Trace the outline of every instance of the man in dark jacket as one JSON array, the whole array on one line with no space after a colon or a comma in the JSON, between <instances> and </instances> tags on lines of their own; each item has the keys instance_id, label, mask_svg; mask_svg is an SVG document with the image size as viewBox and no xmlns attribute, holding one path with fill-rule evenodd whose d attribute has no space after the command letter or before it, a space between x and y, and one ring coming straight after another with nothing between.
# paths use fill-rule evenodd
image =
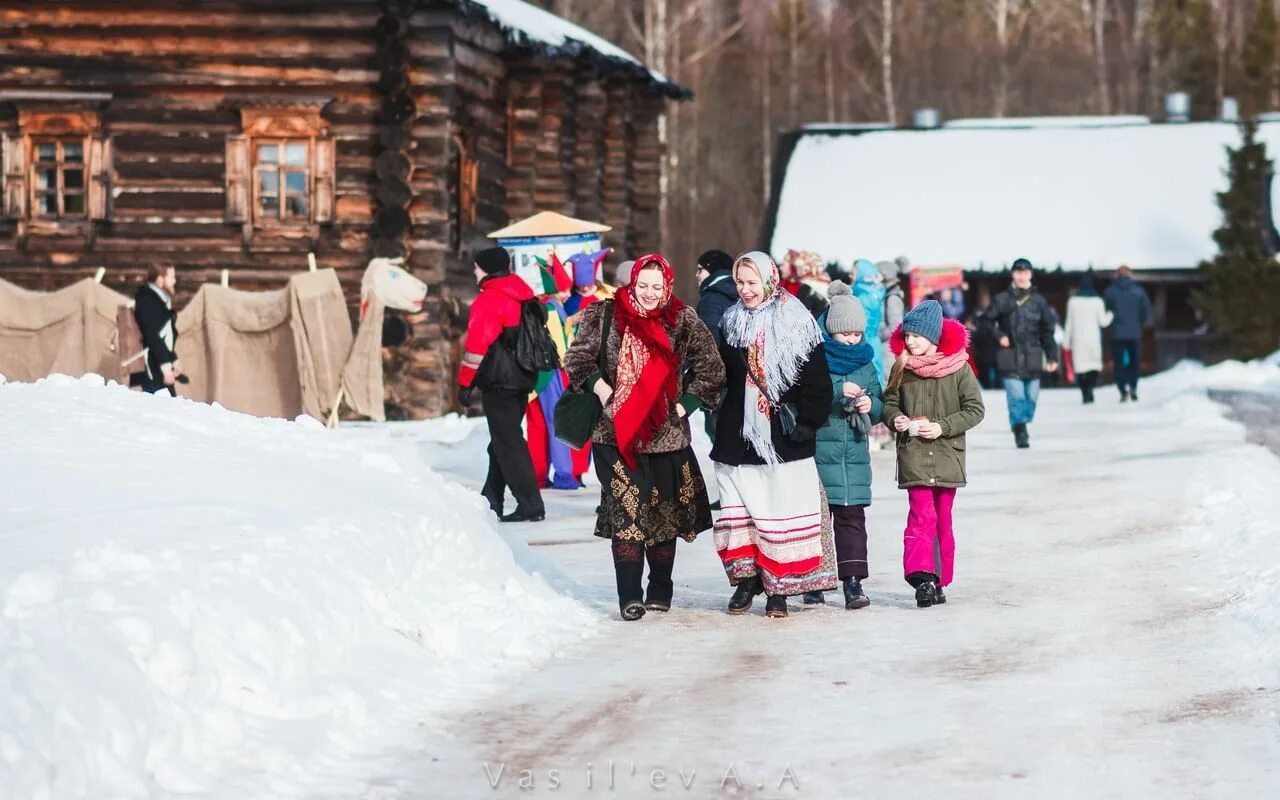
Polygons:
<instances>
[{"instance_id":1,"label":"man in dark jacket","mask_svg":"<svg viewBox=\"0 0 1280 800\"><path fill-rule=\"evenodd\" d=\"M708 250L698 257L696 275L699 285L699 298L696 309L698 316L711 332L718 348L724 346L724 336L720 325L725 312L737 302L739 297L732 273L734 257L721 250ZM705 430L709 438L715 439L715 415L713 411L704 408ZM722 389L721 400L725 396Z\"/></svg>"},{"instance_id":2,"label":"man in dark jacket","mask_svg":"<svg viewBox=\"0 0 1280 800\"><path fill-rule=\"evenodd\" d=\"M699 298L696 309L699 317L710 331L718 347L724 345L724 339L720 324L725 313L739 298L732 275L733 257L721 250L710 250L705 252L698 258L696 277L699 283Z\"/></svg>"},{"instance_id":3,"label":"man in dark jacket","mask_svg":"<svg viewBox=\"0 0 1280 800\"><path fill-rule=\"evenodd\" d=\"M490 434L488 475L481 493L502 522L543 521L545 510L529 451L521 427L529 394L535 386L536 374L522 369L516 359L515 351L524 302L533 300L533 291L523 278L511 272L510 257L505 248L493 247L475 254L475 273L480 292L472 304L458 377L461 403L467 404L474 389L482 390L482 405ZM510 514L502 514L508 485L517 501L516 510Z\"/></svg>"},{"instance_id":4,"label":"man in dark jacket","mask_svg":"<svg viewBox=\"0 0 1280 800\"><path fill-rule=\"evenodd\" d=\"M1117 269L1116 278L1104 293L1105 305L1114 317L1110 329L1115 378L1121 397L1121 402L1138 399L1136 391L1140 373L1141 359L1141 345L1143 329L1152 325L1153 312L1150 300L1144 289L1134 281L1129 267L1123 265Z\"/></svg>"},{"instance_id":5,"label":"man in dark jacket","mask_svg":"<svg viewBox=\"0 0 1280 800\"><path fill-rule=\"evenodd\" d=\"M176 281L175 269L171 266L152 265L147 271L147 282L139 288L135 296L134 314L145 350L144 371L131 376L131 383L150 393L165 391L176 397L175 384L181 374L181 365L176 354L177 316L172 307Z\"/></svg>"},{"instance_id":6,"label":"man in dark jacket","mask_svg":"<svg viewBox=\"0 0 1280 800\"><path fill-rule=\"evenodd\" d=\"M1017 448L1029 448L1029 435L1027 427L1034 419L1042 372L1056 372L1058 355L1052 310L1046 300L1032 286L1032 265L1026 258L1018 258L1012 266L1012 286L995 297L988 313L995 320L1000 337L997 364L1003 380L1010 422Z\"/></svg>"}]
</instances>

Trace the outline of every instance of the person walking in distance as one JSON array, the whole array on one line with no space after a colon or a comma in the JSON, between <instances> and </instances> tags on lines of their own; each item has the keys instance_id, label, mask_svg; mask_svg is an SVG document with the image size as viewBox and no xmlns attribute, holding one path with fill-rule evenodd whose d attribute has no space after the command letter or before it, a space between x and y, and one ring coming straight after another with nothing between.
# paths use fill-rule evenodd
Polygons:
<instances>
[{"instance_id":1,"label":"person walking in distance","mask_svg":"<svg viewBox=\"0 0 1280 800\"><path fill-rule=\"evenodd\" d=\"M1143 329L1152 326L1153 312L1150 300L1144 289L1132 279L1132 269L1122 265L1117 270L1115 279L1107 289L1104 296L1106 306L1113 316L1111 331L1112 353L1116 383L1120 393L1121 402L1138 400L1137 388L1141 367L1141 346Z\"/></svg>"},{"instance_id":2,"label":"person walking in distance","mask_svg":"<svg viewBox=\"0 0 1280 800\"><path fill-rule=\"evenodd\" d=\"M1074 296L1068 301L1064 335L1066 348L1070 351L1070 357L1084 405L1094 403L1094 392L1103 363L1102 332L1112 321L1112 315L1094 289L1092 269L1083 278Z\"/></svg>"},{"instance_id":3,"label":"person walking in distance","mask_svg":"<svg viewBox=\"0 0 1280 800\"><path fill-rule=\"evenodd\" d=\"M511 272L510 256L504 248L494 247L477 252L474 258L479 293L472 305L458 377L462 406L468 405L472 391L481 389L482 406L490 434L488 475L481 493L502 522L536 522L545 519L545 510L528 447L521 428L529 395L535 387L537 374L521 368L515 352L524 303L534 299L533 291L523 278ZM516 511L503 515L505 494L509 486L517 502Z\"/></svg>"},{"instance_id":4,"label":"person walking in distance","mask_svg":"<svg viewBox=\"0 0 1280 800\"><path fill-rule=\"evenodd\" d=\"M994 298L989 314L995 319L1000 337L997 364L1003 380L1010 424L1018 448L1029 448L1028 425L1034 420L1040 388L1040 379L1043 372L1055 372L1058 367L1058 349L1054 336L1054 319L1047 301L1032 285L1033 270L1030 261L1020 257L1012 264L1012 286Z\"/></svg>"},{"instance_id":5,"label":"person walking in distance","mask_svg":"<svg viewBox=\"0 0 1280 800\"><path fill-rule=\"evenodd\" d=\"M172 396L176 396L175 383L184 381L180 362L176 354L177 326L177 315L173 308L173 296L176 289L176 272L173 266L152 265L147 271L147 282L139 288L135 296L134 314L145 350L144 371L131 376L131 383L140 386L143 391L150 393L166 391Z\"/></svg>"}]
</instances>

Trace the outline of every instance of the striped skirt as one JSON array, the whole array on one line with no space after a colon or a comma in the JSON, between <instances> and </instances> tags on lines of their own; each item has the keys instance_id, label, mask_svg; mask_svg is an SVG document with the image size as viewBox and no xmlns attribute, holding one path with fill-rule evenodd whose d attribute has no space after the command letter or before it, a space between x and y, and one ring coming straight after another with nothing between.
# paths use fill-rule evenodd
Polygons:
<instances>
[{"instance_id":1,"label":"striped skirt","mask_svg":"<svg viewBox=\"0 0 1280 800\"><path fill-rule=\"evenodd\" d=\"M722 513L714 525L714 541L731 584L760 575L767 594L788 596L836 588L837 580L831 518L814 459L807 459L778 465L715 465Z\"/></svg>"}]
</instances>

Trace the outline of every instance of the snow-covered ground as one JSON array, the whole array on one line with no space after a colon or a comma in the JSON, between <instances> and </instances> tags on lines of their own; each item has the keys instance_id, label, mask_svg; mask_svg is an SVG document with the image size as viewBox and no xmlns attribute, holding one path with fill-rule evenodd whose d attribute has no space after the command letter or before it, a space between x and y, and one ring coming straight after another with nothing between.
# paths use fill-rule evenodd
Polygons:
<instances>
[{"instance_id":1,"label":"snow-covered ground","mask_svg":"<svg viewBox=\"0 0 1280 800\"><path fill-rule=\"evenodd\" d=\"M708 535L679 548L675 610L633 623L618 622L608 544L589 535L597 489L548 493L548 522L496 529L475 493L484 474L486 434L478 419L345 427L335 435L313 424L254 419L197 404L139 395L89 379L0 386L0 486L0 798L464 798L536 793L567 797L736 796L1019 798L1280 797L1280 536L1280 458L1252 444L1206 395L1206 388L1280 389L1280 363L1203 368L1185 365L1142 384L1142 402L1121 406L1108 390L1089 408L1071 391L1045 392L1029 452L1013 449L1000 393L987 394L988 420L970 437L970 484L957 498L958 576L946 606L920 611L899 575L905 496L893 487L891 453L876 453L868 610L799 606L786 621L724 615L729 590Z\"/></svg>"},{"instance_id":2,"label":"snow-covered ground","mask_svg":"<svg viewBox=\"0 0 1280 800\"><path fill-rule=\"evenodd\" d=\"M873 606L851 613L836 605L809 609L793 602L791 619L731 618L722 612L730 592L708 536L680 549L676 564L677 606L669 615L650 614L638 623L617 622L498 696L451 717L446 735L424 742L419 759L391 783L402 798L528 794L571 796L651 796L1047 798L1223 798L1280 796L1280 608L1275 588L1280 575L1280 459L1244 441L1243 431L1205 397L1205 388L1280 386L1277 366L1226 364L1208 370L1187 364L1142 384L1143 401L1123 407L1109 390L1094 407L1081 407L1077 391L1045 392L1030 451L1014 450L1000 393L988 393L988 420L971 436L970 484L957 499L958 577L946 606L920 611L899 575L906 494L894 489L891 453L876 454L875 502L870 513ZM578 592L601 616L617 620L607 544L590 536L594 492L548 493L551 520L522 532L581 585ZM473 487L482 477L483 428L469 438L422 444L423 458Z\"/></svg>"},{"instance_id":3,"label":"snow-covered ground","mask_svg":"<svg viewBox=\"0 0 1280 800\"><path fill-rule=\"evenodd\" d=\"M397 747L416 747L422 724L494 687L597 629L600 619L529 572L540 559L521 542L506 543L493 529L487 508L474 494L422 467L414 451L385 441L375 450L311 424L258 419L190 402L143 395L88 379L53 378L34 385L0 384L0 745L0 798L349 798L368 790L368 778L398 762Z\"/></svg>"}]
</instances>

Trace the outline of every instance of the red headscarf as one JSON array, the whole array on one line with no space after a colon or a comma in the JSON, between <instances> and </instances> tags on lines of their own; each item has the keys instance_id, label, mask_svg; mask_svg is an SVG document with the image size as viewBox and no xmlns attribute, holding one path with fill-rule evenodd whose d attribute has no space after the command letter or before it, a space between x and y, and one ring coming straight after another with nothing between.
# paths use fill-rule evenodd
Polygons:
<instances>
[{"instance_id":1,"label":"red headscarf","mask_svg":"<svg viewBox=\"0 0 1280 800\"><path fill-rule=\"evenodd\" d=\"M620 339L614 394L611 404L614 408L613 418L620 455L628 467L635 467L637 450L651 440L655 432L666 423L676 398L681 360L674 349L666 328L673 327L685 304L672 293L674 278L673 268L660 254L649 254L636 259L629 284L614 295L615 317ZM657 307L651 311L643 310L636 296L635 285L642 272L656 268L661 271L664 293Z\"/></svg>"}]
</instances>

